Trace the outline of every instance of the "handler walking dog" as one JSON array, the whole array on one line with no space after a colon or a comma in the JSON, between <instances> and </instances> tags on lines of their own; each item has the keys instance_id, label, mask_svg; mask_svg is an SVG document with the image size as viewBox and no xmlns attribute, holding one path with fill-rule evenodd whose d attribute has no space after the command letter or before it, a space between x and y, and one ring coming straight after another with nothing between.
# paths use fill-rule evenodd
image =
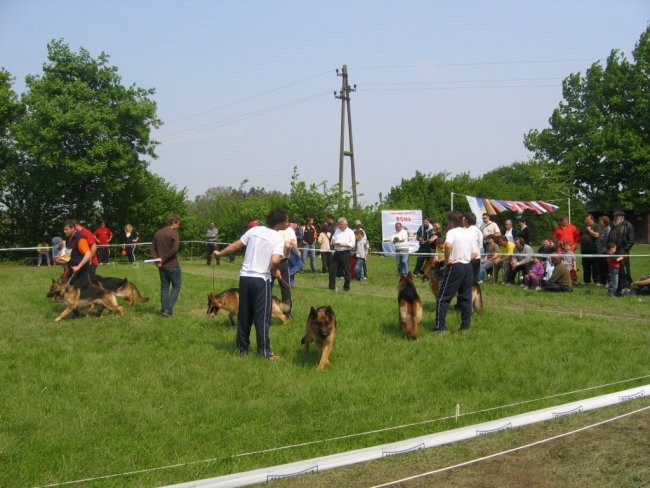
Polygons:
<instances>
[{"instance_id":1,"label":"handler walking dog","mask_svg":"<svg viewBox=\"0 0 650 488\"><path fill-rule=\"evenodd\" d=\"M472 258L472 242L471 235L468 230L462 227L463 217L461 213L456 211L452 211L447 214L450 229L447 233L444 248L446 266L440 282L438 295L436 303L435 332L440 333L446 331L446 316L453 297L458 293L458 302L461 309L461 331L469 330L471 324L472 310L472 295L473 273L471 262Z\"/></svg>"}]
</instances>

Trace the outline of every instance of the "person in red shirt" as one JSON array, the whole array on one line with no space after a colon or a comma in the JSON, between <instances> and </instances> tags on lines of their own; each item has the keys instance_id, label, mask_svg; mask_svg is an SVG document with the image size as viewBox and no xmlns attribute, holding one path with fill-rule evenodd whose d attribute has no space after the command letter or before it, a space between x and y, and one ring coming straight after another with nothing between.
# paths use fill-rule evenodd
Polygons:
<instances>
[{"instance_id":1,"label":"person in red shirt","mask_svg":"<svg viewBox=\"0 0 650 488\"><path fill-rule=\"evenodd\" d=\"M97 241L94 235L90 230L83 226L81 224L78 220L74 220L75 226L75 230L81 233L88 243L90 249L91 255L90 265L89 270L89 275L91 279L94 279L95 272L96 268L99 263L99 260L97 256Z\"/></svg>"},{"instance_id":2,"label":"person in red shirt","mask_svg":"<svg viewBox=\"0 0 650 488\"><path fill-rule=\"evenodd\" d=\"M562 241L570 244L572 252L575 247L580 241L580 233L578 229L574 225L570 224L567 216L561 216L558 226L553 233L553 237L558 241Z\"/></svg>"},{"instance_id":3,"label":"person in red shirt","mask_svg":"<svg viewBox=\"0 0 650 488\"><path fill-rule=\"evenodd\" d=\"M102 221L99 227L95 230L94 235L97 241L98 245L98 252L99 260L100 264L108 264L110 261L110 250L109 245L112 240L113 236L113 232L107 227L105 222Z\"/></svg>"}]
</instances>

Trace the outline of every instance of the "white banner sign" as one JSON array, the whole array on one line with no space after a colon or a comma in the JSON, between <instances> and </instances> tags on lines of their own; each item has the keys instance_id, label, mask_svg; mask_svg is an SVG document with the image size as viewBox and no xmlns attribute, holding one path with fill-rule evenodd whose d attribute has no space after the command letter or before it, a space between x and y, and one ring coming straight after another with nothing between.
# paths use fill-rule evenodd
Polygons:
<instances>
[{"instance_id":1,"label":"white banner sign","mask_svg":"<svg viewBox=\"0 0 650 488\"><path fill-rule=\"evenodd\" d=\"M418 251L419 247L416 236L417 231L422 224L422 210L388 210L381 212L382 222L382 243L383 251L387 253L395 253L394 245L392 242L392 236L396 233L395 224L400 222L409 235L409 252L413 253Z\"/></svg>"}]
</instances>

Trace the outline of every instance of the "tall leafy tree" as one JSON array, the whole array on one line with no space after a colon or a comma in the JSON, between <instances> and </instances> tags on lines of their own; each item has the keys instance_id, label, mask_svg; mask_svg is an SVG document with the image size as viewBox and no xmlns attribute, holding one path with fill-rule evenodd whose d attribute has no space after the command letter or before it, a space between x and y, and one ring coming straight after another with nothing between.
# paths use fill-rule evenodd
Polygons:
<instances>
[{"instance_id":1,"label":"tall leafy tree","mask_svg":"<svg viewBox=\"0 0 650 488\"><path fill-rule=\"evenodd\" d=\"M569 75L563 82L563 100L550 117L550 127L542 130L531 130L525 137L525 146L539 158L546 159L560 166L568 179L574 183L583 197L604 210L620 207L633 208L640 212L650 212L650 194L648 190L650 178L650 25L643 33L632 53L633 61L628 60L619 50L613 50L608 58L604 67L597 61L586 72L584 76L578 73Z\"/></svg>"},{"instance_id":2,"label":"tall leafy tree","mask_svg":"<svg viewBox=\"0 0 650 488\"><path fill-rule=\"evenodd\" d=\"M147 199L147 192L142 192L143 185L150 179L145 158L155 158L156 142L150 138L150 130L159 126L160 122L156 115L156 104L151 98L155 90L122 85L117 68L109 65L109 56L102 53L95 59L83 47L76 54L61 40L55 40L48 44L48 61L43 65L43 75L27 75L26 80L27 91L20 97L26 112L13 127L18 157L8 165L4 190L1 197L12 222L16 224L15 240L28 242L59 228L62 218L70 216L93 221L101 214L124 215L138 202L133 199Z\"/></svg>"}]
</instances>

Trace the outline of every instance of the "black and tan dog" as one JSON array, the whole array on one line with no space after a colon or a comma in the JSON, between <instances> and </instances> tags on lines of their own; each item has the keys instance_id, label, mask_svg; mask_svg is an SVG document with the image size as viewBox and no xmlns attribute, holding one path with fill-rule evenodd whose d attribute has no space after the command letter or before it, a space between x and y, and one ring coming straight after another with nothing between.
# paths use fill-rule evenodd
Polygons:
<instances>
[{"instance_id":1,"label":"black and tan dog","mask_svg":"<svg viewBox=\"0 0 650 488\"><path fill-rule=\"evenodd\" d=\"M118 305L116 297L114 293L103 290L95 286L90 285L82 288L77 288L68 284L64 284L56 291L66 304L66 308L60 315L55 318L55 321L59 321L71 313L76 310L81 312L80 308L88 308L94 306L99 306L99 316L105 307L113 311L118 311L121 316L125 314L122 306Z\"/></svg>"},{"instance_id":2,"label":"black and tan dog","mask_svg":"<svg viewBox=\"0 0 650 488\"><path fill-rule=\"evenodd\" d=\"M234 318L237 316L239 308L239 292L238 288L232 288L217 294L213 292L208 293L208 307L206 313L212 317L216 316L221 308L227 312L231 325L235 325ZM288 318L285 313L288 311L288 306L276 297L272 296L272 316L279 319L286 325L288 322Z\"/></svg>"},{"instance_id":3,"label":"black and tan dog","mask_svg":"<svg viewBox=\"0 0 650 488\"><path fill-rule=\"evenodd\" d=\"M427 259L424 264L422 270L422 280L428 280L434 299L437 299L439 291L439 286L442 273L442 268L439 261L432 257ZM478 283L474 283L472 286L471 298L473 311L477 313L482 313L484 309L482 295L482 286Z\"/></svg>"},{"instance_id":4,"label":"black and tan dog","mask_svg":"<svg viewBox=\"0 0 650 488\"><path fill-rule=\"evenodd\" d=\"M106 291L114 293L118 298L124 299L129 302L129 306L133 306L136 302L143 303L147 302L150 298L142 296L134 283L129 282L127 278L122 279L114 277L103 277L96 274L91 281L92 284Z\"/></svg>"},{"instance_id":5,"label":"black and tan dog","mask_svg":"<svg viewBox=\"0 0 650 488\"><path fill-rule=\"evenodd\" d=\"M398 285L398 295L399 319L403 338L406 339L416 340L418 336L418 331L422 321L423 313L422 303L420 298L413 283L413 276L411 272L401 276Z\"/></svg>"},{"instance_id":6,"label":"black and tan dog","mask_svg":"<svg viewBox=\"0 0 650 488\"><path fill-rule=\"evenodd\" d=\"M304 346L305 352L309 352L309 344L313 342L318 346L320 358L317 369L322 371L329 363L329 356L333 348L337 325L335 314L330 306L324 306L316 309L312 306L305 327L305 334L301 341Z\"/></svg>"}]
</instances>

